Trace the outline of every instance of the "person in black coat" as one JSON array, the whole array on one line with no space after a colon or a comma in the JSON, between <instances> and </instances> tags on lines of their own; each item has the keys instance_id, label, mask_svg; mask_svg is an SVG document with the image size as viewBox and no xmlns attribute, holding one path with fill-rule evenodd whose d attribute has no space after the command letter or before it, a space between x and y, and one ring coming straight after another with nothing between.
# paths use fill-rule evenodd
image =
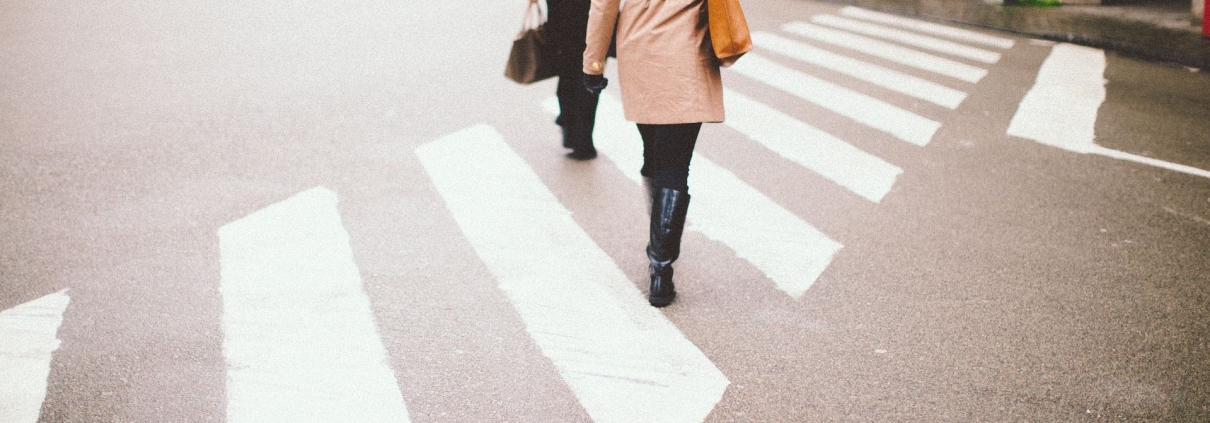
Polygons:
<instances>
[{"instance_id":1,"label":"person in black coat","mask_svg":"<svg viewBox=\"0 0 1210 423\"><path fill-rule=\"evenodd\" d=\"M567 156L575 160L590 160L597 156L592 136L599 97L599 92L591 92L583 88L582 55L586 46L586 30L591 0L547 0L548 16L544 31L548 41L553 48L558 70L558 82L556 92L560 108L556 123L562 128L563 146L572 150Z\"/></svg>"}]
</instances>

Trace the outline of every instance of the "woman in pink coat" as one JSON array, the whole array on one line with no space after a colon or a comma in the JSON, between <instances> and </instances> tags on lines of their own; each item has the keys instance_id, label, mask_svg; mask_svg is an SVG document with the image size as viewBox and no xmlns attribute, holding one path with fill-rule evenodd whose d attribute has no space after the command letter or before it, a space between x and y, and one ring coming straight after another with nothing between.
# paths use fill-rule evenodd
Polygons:
<instances>
[{"instance_id":1,"label":"woman in pink coat","mask_svg":"<svg viewBox=\"0 0 1210 423\"><path fill-rule=\"evenodd\" d=\"M603 75L606 56L616 23L618 76L626 119L636 122L644 143L644 163L641 172L645 179L651 201L650 237L647 252L650 264L649 303L661 308L671 303L675 296L671 265L678 257L689 199L687 181L689 166L694 146L703 122L721 122L724 117L719 61L715 58L707 32L706 0L626 0L619 13L619 0L592 0L583 63L586 90L598 93L607 83Z\"/></svg>"}]
</instances>

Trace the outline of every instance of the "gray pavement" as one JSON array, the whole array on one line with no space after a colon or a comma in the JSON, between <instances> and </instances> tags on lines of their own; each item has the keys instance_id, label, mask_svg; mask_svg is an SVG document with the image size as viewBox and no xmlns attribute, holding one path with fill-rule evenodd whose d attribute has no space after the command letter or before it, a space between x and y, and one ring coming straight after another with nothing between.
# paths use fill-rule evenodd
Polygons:
<instances>
[{"instance_id":1,"label":"gray pavement","mask_svg":"<svg viewBox=\"0 0 1210 423\"><path fill-rule=\"evenodd\" d=\"M611 422L581 394L596 387L656 388L667 372L636 373L599 353L576 356L600 365L588 385L570 380L566 358L533 322L595 324L601 304L650 311L635 321L674 328L730 381L704 422L919 421L1197 422L1210 420L1210 184L1205 177L1046 145L1005 132L1059 44L977 27L975 32L1012 39L993 64L946 55L950 65L931 70L788 31L845 11L835 3L794 0L753 0L744 4L753 28L842 61L804 62L765 45L723 75L727 88L761 106L729 109L729 123L705 125L698 151L722 177L694 185L693 220L737 186L786 212L758 216L812 226L842 246L808 290L795 298L777 285L784 273L768 271L727 238L690 228L677 269L679 301L655 312L642 302L646 271L643 193L629 160L639 144L617 108L603 110L598 133L603 156L586 163L566 159L546 105L554 93L554 81L519 87L500 75L523 2L288 1L175 3L49 0L0 8L0 85L0 331L0 366L30 355L9 333L44 322L42 360L28 380L0 371L0 413L20 396L27 422L244 422L239 412L268 410L284 421L317 421L335 392L283 383L240 384L234 377L249 367L228 347L265 338L265 349L281 348L274 330L260 337L240 337L235 329L293 322L279 317L243 320L226 305L241 300L291 306L296 290L280 287L254 299L226 288L235 282L307 280L307 270L355 269L360 281L330 291L313 310L319 318L340 310L360 317L349 333L375 328L399 398L415 422ZM1098 146L1210 170L1208 83L1206 73L1110 54L1104 72L1107 94L1094 127ZM602 295L558 303L562 318L544 320L499 273L524 255L483 256L484 238L545 225L562 231L518 240L516 250L538 243L594 253L629 298ZM790 125L790 146L815 146L831 138L901 169L884 198L873 200L767 143L778 125ZM250 238L272 215L323 220L267 231L267 250L295 251L294 233L340 246L317 256L263 254L287 268L252 278L227 237ZM515 182L531 192L549 190L539 218L515 217L515 196L484 198L481 205L502 213L458 213L460 189L505 190ZM423 148L442 147L455 166L504 164L529 178L478 178L461 187L439 182ZM940 128L920 146L887 131L885 115L838 106L869 104ZM953 109L896 90L905 76L932 83L934 91L966 94ZM487 126L499 132L493 148L448 148L450 135ZM308 338L285 352L351 352L374 349ZM339 370L348 360L292 364L282 373ZM758 202L724 202L715 211L750 217ZM582 285L519 265L532 280ZM820 258L797 244L775 249L803 255L787 265ZM281 389L319 396L281 406ZM888 79L855 72L870 65L896 72ZM555 269L577 268L579 260L548 260ZM857 33L815 25L816 35ZM822 99L799 83L840 94ZM955 69L978 71L969 81L951 76ZM839 150L814 157L845 163ZM712 174L697 158L694 177ZM643 421L669 419L663 407ZM756 128L737 129L746 112ZM475 225L477 217L515 220ZM341 307L361 294L361 309ZM267 392L262 402L241 394ZM897 43L918 58L924 51Z\"/></svg>"},{"instance_id":2,"label":"gray pavement","mask_svg":"<svg viewBox=\"0 0 1210 423\"><path fill-rule=\"evenodd\" d=\"M984 0L824 0L832 3L855 5L881 11L907 15L939 21L991 28L1037 38L1074 43L1113 50L1124 54L1155 60L1169 61L1201 69L1210 68L1210 40L1202 37L1200 26L1191 25L1190 3L1184 0L1137 1L1118 2L1113 5L1066 5L1057 7L1007 6Z\"/></svg>"}]
</instances>

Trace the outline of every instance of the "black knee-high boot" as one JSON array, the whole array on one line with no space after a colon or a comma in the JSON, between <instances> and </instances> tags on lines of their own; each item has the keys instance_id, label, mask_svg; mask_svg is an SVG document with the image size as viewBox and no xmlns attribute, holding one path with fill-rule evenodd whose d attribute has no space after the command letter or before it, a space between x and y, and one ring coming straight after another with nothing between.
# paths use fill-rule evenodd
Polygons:
<instances>
[{"instance_id":1,"label":"black knee-high boot","mask_svg":"<svg viewBox=\"0 0 1210 423\"><path fill-rule=\"evenodd\" d=\"M652 306L661 307L669 305L676 296L673 280L673 269L671 265L679 256L682 236L690 197L687 192L665 188L648 188L651 195L651 206L650 239L647 252L650 263L650 279L649 302Z\"/></svg>"}]
</instances>

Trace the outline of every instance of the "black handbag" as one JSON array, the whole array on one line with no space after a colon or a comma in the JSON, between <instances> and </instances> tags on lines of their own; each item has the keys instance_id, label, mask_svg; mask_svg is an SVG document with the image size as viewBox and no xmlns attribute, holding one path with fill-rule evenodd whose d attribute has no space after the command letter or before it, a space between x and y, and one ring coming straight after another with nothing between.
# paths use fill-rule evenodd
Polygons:
<instances>
[{"instance_id":1,"label":"black handbag","mask_svg":"<svg viewBox=\"0 0 1210 423\"><path fill-rule=\"evenodd\" d=\"M556 67L554 62L553 51L544 34L545 17L538 4L538 0L530 0L526 10L522 28L513 42L505 71L505 76L514 81L521 84L529 84L556 76Z\"/></svg>"}]
</instances>

